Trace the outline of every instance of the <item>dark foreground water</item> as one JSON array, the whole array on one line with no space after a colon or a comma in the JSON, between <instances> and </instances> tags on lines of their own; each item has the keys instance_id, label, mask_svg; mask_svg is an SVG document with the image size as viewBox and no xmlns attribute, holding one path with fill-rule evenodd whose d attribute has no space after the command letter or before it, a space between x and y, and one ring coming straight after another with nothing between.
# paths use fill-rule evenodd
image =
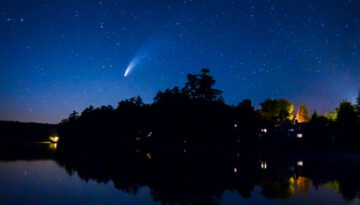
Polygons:
<instances>
[{"instance_id":1,"label":"dark foreground water","mask_svg":"<svg viewBox=\"0 0 360 205\"><path fill-rule=\"evenodd\" d=\"M360 155L344 153L310 153L299 152L295 154L283 153L262 153L234 152L232 160L217 159L210 155L208 159L202 159L203 155L196 155L196 160L174 155L172 162L157 161L155 153L142 153L138 150L134 152L140 156L129 159L125 156L108 160L94 158L92 153L65 159L56 157L56 146L49 144L35 145L35 147L18 145L11 148L7 145L1 149L0 166L0 204L162 204L166 203L179 204L360 204L359 196L360 190ZM90 157L92 160L83 160Z\"/></svg>"}]
</instances>

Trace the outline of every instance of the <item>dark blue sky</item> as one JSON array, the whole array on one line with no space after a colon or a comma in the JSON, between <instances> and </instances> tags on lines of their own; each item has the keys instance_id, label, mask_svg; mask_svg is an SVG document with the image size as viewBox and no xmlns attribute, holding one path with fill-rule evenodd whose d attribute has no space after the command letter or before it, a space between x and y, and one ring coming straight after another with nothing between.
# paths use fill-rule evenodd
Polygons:
<instances>
[{"instance_id":1,"label":"dark blue sky","mask_svg":"<svg viewBox=\"0 0 360 205\"><path fill-rule=\"evenodd\" d=\"M217 81L216 87L224 91L223 96L227 103L235 104L246 98L252 99L256 107L267 98L287 98L296 105L305 103L311 112L315 109L320 112L332 111L343 98L354 100L360 87L360 0L297 0L199 1L195 0L175 1L137 1L133 0L123 1L82 1L0 0L0 120L12 120L46 122L58 122L67 116L73 110L81 111L87 106L111 105L116 106L119 101L139 94L149 104L157 92L166 88L184 85L187 73L198 73L202 67L210 68L212 74ZM128 76L124 77L125 70L132 61L134 65Z\"/></svg>"}]
</instances>

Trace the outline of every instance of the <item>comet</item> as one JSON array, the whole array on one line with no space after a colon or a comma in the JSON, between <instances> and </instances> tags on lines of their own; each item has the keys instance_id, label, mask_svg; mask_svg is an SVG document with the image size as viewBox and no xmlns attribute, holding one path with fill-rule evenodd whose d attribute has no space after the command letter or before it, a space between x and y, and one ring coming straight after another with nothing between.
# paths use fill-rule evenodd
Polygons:
<instances>
[{"instance_id":1,"label":"comet","mask_svg":"<svg viewBox=\"0 0 360 205\"><path fill-rule=\"evenodd\" d=\"M133 59L129 64L126 69L124 75L124 77L126 77L130 74L131 70L135 67L137 61L135 60L137 59Z\"/></svg>"},{"instance_id":2,"label":"comet","mask_svg":"<svg viewBox=\"0 0 360 205\"><path fill-rule=\"evenodd\" d=\"M143 64L145 62L150 63L152 62L148 59L156 59L156 54L155 56L152 54L161 52L163 53L167 53L164 50L168 44L168 42L164 38L160 39L157 37L159 36L154 34L153 36L143 43L141 47L140 47L132 58L125 71L123 76L125 77L129 76L134 69L134 68Z\"/></svg>"}]
</instances>

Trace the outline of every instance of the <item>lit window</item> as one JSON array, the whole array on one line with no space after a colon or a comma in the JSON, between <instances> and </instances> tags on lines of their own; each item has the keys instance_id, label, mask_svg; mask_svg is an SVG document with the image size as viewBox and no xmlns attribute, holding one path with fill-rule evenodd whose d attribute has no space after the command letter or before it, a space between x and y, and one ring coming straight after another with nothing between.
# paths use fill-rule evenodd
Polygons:
<instances>
[{"instance_id":1,"label":"lit window","mask_svg":"<svg viewBox=\"0 0 360 205\"><path fill-rule=\"evenodd\" d=\"M297 162L298 167L299 166L303 166L303 160L302 162L301 160Z\"/></svg>"},{"instance_id":2,"label":"lit window","mask_svg":"<svg viewBox=\"0 0 360 205\"><path fill-rule=\"evenodd\" d=\"M261 169L267 169L267 165L266 161L260 161L260 165Z\"/></svg>"}]
</instances>

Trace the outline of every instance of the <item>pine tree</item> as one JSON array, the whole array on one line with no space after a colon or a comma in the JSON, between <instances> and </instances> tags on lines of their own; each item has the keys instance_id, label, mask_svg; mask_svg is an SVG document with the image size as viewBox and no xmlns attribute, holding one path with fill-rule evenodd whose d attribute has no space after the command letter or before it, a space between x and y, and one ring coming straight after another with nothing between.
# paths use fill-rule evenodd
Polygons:
<instances>
[{"instance_id":1,"label":"pine tree","mask_svg":"<svg viewBox=\"0 0 360 205\"><path fill-rule=\"evenodd\" d=\"M302 123L309 122L310 118L308 111L305 105L306 104L301 104L303 105L300 105L299 109L296 115L296 120L298 123Z\"/></svg>"}]
</instances>

